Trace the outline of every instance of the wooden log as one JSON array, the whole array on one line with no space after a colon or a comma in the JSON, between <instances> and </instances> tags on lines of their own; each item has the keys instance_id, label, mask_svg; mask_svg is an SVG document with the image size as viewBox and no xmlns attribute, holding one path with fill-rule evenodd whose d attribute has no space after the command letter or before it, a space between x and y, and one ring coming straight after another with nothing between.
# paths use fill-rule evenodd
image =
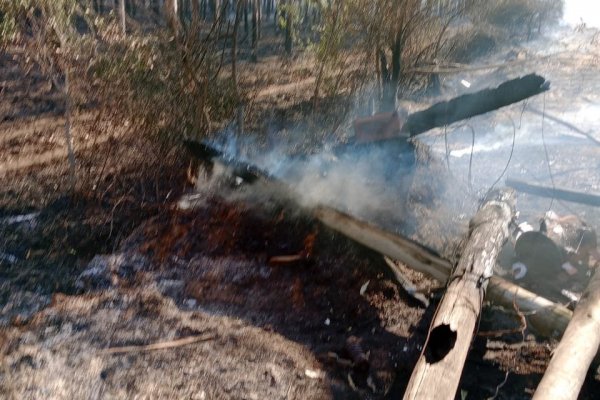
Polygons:
<instances>
[{"instance_id":1,"label":"wooden log","mask_svg":"<svg viewBox=\"0 0 600 400\"><path fill-rule=\"evenodd\" d=\"M534 74L530 74L525 76L507 81L494 88L490 88L456 97L450 100L437 103L426 109L409 115L405 117L399 115L398 110L390 113L382 113L355 120L355 136L347 143L341 144L335 147L336 154L353 149L357 146L363 146L378 142L387 143L401 141L407 141L407 137L412 137L426 132L434 128L444 126L507 106L543 92L549 89L549 83L541 76Z\"/></svg>"},{"instance_id":2,"label":"wooden log","mask_svg":"<svg viewBox=\"0 0 600 400\"><path fill-rule=\"evenodd\" d=\"M478 115L486 113L523 100L543 92L549 89L549 83L541 76L534 74L530 74L525 76L504 82L496 88L486 89L473 93L460 96L445 102L438 103L425 110L411 114L402 128L402 132L406 132L413 136L423 133L436 127L440 127Z\"/></svg>"},{"instance_id":3,"label":"wooden log","mask_svg":"<svg viewBox=\"0 0 600 400\"><path fill-rule=\"evenodd\" d=\"M421 272L437 280L442 283L446 282L452 271L452 264L433 251L411 240L387 231L349 215L328 207L320 207L314 210L314 215L327 226L339 232L361 244L386 256L402 262L414 270ZM548 337L560 337L564 331L573 313L568 308L555 303L499 277L493 275L490 279L485 299L511 310L514 304L527 316L528 326L532 331L541 336Z\"/></svg>"},{"instance_id":4,"label":"wooden log","mask_svg":"<svg viewBox=\"0 0 600 400\"><path fill-rule=\"evenodd\" d=\"M321 206L313 210L313 215L326 225L342 233L352 239L380 253L403 263L416 270L426 274L441 282L445 282L449 276L452 266L450 262L442 258L433 251L407 238L385 231L370 224L328 207Z\"/></svg>"},{"instance_id":5,"label":"wooden log","mask_svg":"<svg viewBox=\"0 0 600 400\"><path fill-rule=\"evenodd\" d=\"M508 227L515 215L514 192L498 191L484 203L470 223L470 232L468 241L433 320L423 351L411 376L404 399L454 399L482 306L488 281L492 275L497 256L510 234Z\"/></svg>"},{"instance_id":6,"label":"wooden log","mask_svg":"<svg viewBox=\"0 0 600 400\"><path fill-rule=\"evenodd\" d=\"M564 306L553 302L549 300L497 276L493 276L490 280L486 296L486 301L511 309L515 304L519 311L526 315L528 327L539 336L555 338L560 338L565 330L573 314L571 310Z\"/></svg>"},{"instance_id":7,"label":"wooden log","mask_svg":"<svg viewBox=\"0 0 600 400\"><path fill-rule=\"evenodd\" d=\"M578 203L583 204L600 207L600 195L596 194L580 192L576 191L558 188L554 188L531 184L515 179L506 179L505 185L518 191L544 197L551 198Z\"/></svg>"},{"instance_id":8,"label":"wooden log","mask_svg":"<svg viewBox=\"0 0 600 400\"><path fill-rule=\"evenodd\" d=\"M533 400L551 399L556 400L573 400L577 399L589 368L600 347L600 273L596 271L576 308L572 318L565 332L561 341L555 350L549 365L534 395Z\"/></svg>"}]
</instances>

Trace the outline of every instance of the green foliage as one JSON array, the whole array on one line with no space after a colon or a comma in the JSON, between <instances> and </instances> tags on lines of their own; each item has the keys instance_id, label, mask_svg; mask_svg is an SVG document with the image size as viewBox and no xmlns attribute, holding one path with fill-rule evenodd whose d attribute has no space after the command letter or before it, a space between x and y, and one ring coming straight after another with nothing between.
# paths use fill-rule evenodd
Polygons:
<instances>
[{"instance_id":1,"label":"green foliage","mask_svg":"<svg viewBox=\"0 0 600 400\"><path fill-rule=\"evenodd\" d=\"M297 43L300 37L299 30L301 19L300 5L295 2L286 2L286 3L278 5L278 15L277 22L278 28L282 31L287 31L289 21L291 24L290 31L289 31L293 43Z\"/></svg>"},{"instance_id":2,"label":"green foliage","mask_svg":"<svg viewBox=\"0 0 600 400\"><path fill-rule=\"evenodd\" d=\"M319 68L325 75L337 69L340 79L344 78L342 74L355 77L359 87L365 82L379 81L378 87L386 85L409 87L414 81L415 77L410 72L415 66L433 62L444 55L443 49L446 44L449 24L464 13L464 8L455 9L447 2L412 0L342 0L329 2L322 9L322 22L318 29L319 39L314 51L320 64ZM338 72L350 63L354 63L354 70ZM317 82L326 84L329 80L325 77ZM464 1L464 7L470 6L472 0ZM348 57L348 52L352 52L352 58ZM376 97L384 96L380 91ZM384 68L389 76L384 76ZM385 66L380 65L383 58ZM342 86L335 83L334 88Z\"/></svg>"}]
</instances>

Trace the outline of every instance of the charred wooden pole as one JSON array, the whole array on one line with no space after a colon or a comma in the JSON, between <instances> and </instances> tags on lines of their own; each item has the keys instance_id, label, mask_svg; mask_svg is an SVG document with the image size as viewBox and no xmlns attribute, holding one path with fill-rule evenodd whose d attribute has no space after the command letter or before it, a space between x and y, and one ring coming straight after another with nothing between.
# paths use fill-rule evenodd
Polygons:
<instances>
[{"instance_id":1,"label":"charred wooden pole","mask_svg":"<svg viewBox=\"0 0 600 400\"><path fill-rule=\"evenodd\" d=\"M451 278L444 296L437 310L421 355L413 372L403 399L454 399L482 306L488 281L492 275L496 260L501 248L509 236L509 225L515 215L514 192L500 191L494 193L482 206L470 223L470 234L458 264Z\"/></svg>"},{"instance_id":2,"label":"charred wooden pole","mask_svg":"<svg viewBox=\"0 0 600 400\"><path fill-rule=\"evenodd\" d=\"M556 400L566 400L577 399L589 368L600 347L600 273L596 271L576 308L572 318L566 330L534 395L533 400L551 399Z\"/></svg>"},{"instance_id":3,"label":"charred wooden pole","mask_svg":"<svg viewBox=\"0 0 600 400\"><path fill-rule=\"evenodd\" d=\"M407 238L385 231L370 224L328 207L320 206L313 211L313 215L324 224L361 244L395 260L399 261L418 271L426 274L443 283L447 280L451 272L452 266L450 262L444 259L431 250Z\"/></svg>"},{"instance_id":4,"label":"charred wooden pole","mask_svg":"<svg viewBox=\"0 0 600 400\"><path fill-rule=\"evenodd\" d=\"M402 128L402 132L406 132L412 136L423 133L436 127L441 127L465 119L492 111L523 100L548 90L550 85L543 77L535 74L531 74L505 82L495 88L485 89L477 92L460 96L444 102L438 103L425 110L410 115Z\"/></svg>"},{"instance_id":5,"label":"charred wooden pole","mask_svg":"<svg viewBox=\"0 0 600 400\"><path fill-rule=\"evenodd\" d=\"M600 207L600 194L586 193L560 188L537 185L513 179L506 179L506 186L510 187L518 191L542 197L552 198L572 202L598 207Z\"/></svg>"}]
</instances>

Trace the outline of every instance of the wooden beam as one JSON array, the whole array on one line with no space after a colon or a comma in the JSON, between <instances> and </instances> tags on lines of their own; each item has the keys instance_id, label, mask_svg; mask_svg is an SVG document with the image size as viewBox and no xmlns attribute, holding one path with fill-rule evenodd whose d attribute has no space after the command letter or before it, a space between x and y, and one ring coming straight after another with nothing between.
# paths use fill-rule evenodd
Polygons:
<instances>
[{"instance_id":1,"label":"wooden beam","mask_svg":"<svg viewBox=\"0 0 600 400\"><path fill-rule=\"evenodd\" d=\"M573 314L571 310L564 306L553 302L549 300L497 276L493 276L490 280L486 296L486 301L511 309L516 305L518 311L523 313L526 317L529 329L541 337L560 338L565 330Z\"/></svg>"},{"instance_id":2,"label":"wooden beam","mask_svg":"<svg viewBox=\"0 0 600 400\"><path fill-rule=\"evenodd\" d=\"M556 400L576 400L583 384L589 368L600 347L600 273L596 271L576 308L572 318L565 332L561 341L555 350L550 363L534 395L533 400L551 399Z\"/></svg>"},{"instance_id":3,"label":"wooden beam","mask_svg":"<svg viewBox=\"0 0 600 400\"><path fill-rule=\"evenodd\" d=\"M538 185L537 185L514 179L506 179L505 185L518 191L538 196L550 198L583 204L600 207L600 195L596 194L580 192L561 188L554 188Z\"/></svg>"},{"instance_id":4,"label":"wooden beam","mask_svg":"<svg viewBox=\"0 0 600 400\"><path fill-rule=\"evenodd\" d=\"M413 372L404 396L405 400L424 399L444 399L453 400L459 385L461 375L470 347L483 303L488 280L493 274L497 256L509 235L509 225L515 214L514 193L510 191L499 191L486 201L471 221L469 237L458 264L449 283L445 294L437 309L422 353Z\"/></svg>"}]
</instances>

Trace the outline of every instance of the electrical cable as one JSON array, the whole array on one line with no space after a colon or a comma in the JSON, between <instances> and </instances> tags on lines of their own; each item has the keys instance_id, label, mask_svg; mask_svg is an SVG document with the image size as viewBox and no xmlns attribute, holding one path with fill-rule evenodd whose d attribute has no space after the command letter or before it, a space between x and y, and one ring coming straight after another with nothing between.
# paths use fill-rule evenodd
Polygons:
<instances>
[{"instance_id":1,"label":"electrical cable","mask_svg":"<svg viewBox=\"0 0 600 400\"><path fill-rule=\"evenodd\" d=\"M550 163L549 155L548 150L545 139L544 126L545 117L546 101L546 97L544 93L543 98L543 105L542 116L541 133L543 146L545 154L547 168L552 185L553 190L555 191L556 187ZM553 196L550 203L547 211L550 211L554 205L555 197Z\"/></svg>"}]
</instances>

